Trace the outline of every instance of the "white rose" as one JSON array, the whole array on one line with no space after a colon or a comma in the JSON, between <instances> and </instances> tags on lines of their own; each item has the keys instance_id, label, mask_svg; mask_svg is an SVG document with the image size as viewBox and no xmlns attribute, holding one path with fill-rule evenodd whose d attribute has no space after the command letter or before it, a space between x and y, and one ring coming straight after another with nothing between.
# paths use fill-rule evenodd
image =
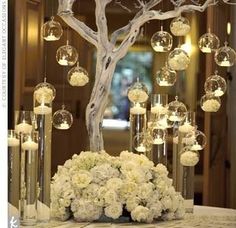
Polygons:
<instances>
[{"instance_id":1,"label":"white rose","mask_svg":"<svg viewBox=\"0 0 236 228\"><path fill-rule=\"evenodd\" d=\"M132 211L131 212L131 216L133 221L144 222L148 222L148 223L152 222L153 218L153 214L151 212L147 207L142 206L138 206Z\"/></svg>"},{"instance_id":2,"label":"white rose","mask_svg":"<svg viewBox=\"0 0 236 228\"><path fill-rule=\"evenodd\" d=\"M78 173L73 175L72 178L72 184L77 188L85 188L91 183L92 179L93 179L91 174L88 171L84 170L80 170Z\"/></svg>"},{"instance_id":3,"label":"white rose","mask_svg":"<svg viewBox=\"0 0 236 228\"><path fill-rule=\"evenodd\" d=\"M199 158L197 153L195 152L189 151L185 151L187 152L182 153L180 157L180 161L183 166L194 166L199 162Z\"/></svg>"},{"instance_id":4,"label":"white rose","mask_svg":"<svg viewBox=\"0 0 236 228\"><path fill-rule=\"evenodd\" d=\"M112 178L108 180L106 184L106 188L109 189L117 190L120 189L123 183L122 179L118 178Z\"/></svg>"},{"instance_id":5,"label":"white rose","mask_svg":"<svg viewBox=\"0 0 236 228\"><path fill-rule=\"evenodd\" d=\"M117 193L113 190L109 190L105 193L104 197L105 203L111 205L109 204L114 204L118 199Z\"/></svg>"},{"instance_id":6,"label":"white rose","mask_svg":"<svg viewBox=\"0 0 236 228\"><path fill-rule=\"evenodd\" d=\"M120 203L112 203L114 204L107 206L109 207L106 207L104 211L106 216L109 217L113 219L115 219L119 218L122 214L122 204Z\"/></svg>"},{"instance_id":7,"label":"white rose","mask_svg":"<svg viewBox=\"0 0 236 228\"><path fill-rule=\"evenodd\" d=\"M163 206L164 210L167 210L172 208L172 201L170 197L169 196L165 196L165 197L161 199L161 202Z\"/></svg>"},{"instance_id":8,"label":"white rose","mask_svg":"<svg viewBox=\"0 0 236 228\"><path fill-rule=\"evenodd\" d=\"M219 109L221 105L217 100L213 99L209 99L205 101L202 106L203 111L208 112L217 112Z\"/></svg>"},{"instance_id":9,"label":"white rose","mask_svg":"<svg viewBox=\"0 0 236 228\"><path fill-rule=\"evenodd\" d=\"M37 101L37 102L41 104L42 103L50 103L53 99L53 90L47 87L41 87L37 89L34 93L35 98Z\"/></svg>"},{"instance_id":10,"label":"white rose","mask_svg":"<svg viewBox=\"0 0 236 228\"><path fill-rule=\"evenodd\" d=\"M155 188L154 184L153 184L149 182L150 183L144 183L139 186L138 191L138 197L143 200L147 200L153 192L154 186Z\"/></svg>"},{"instance_id":11,"label":"white rose","mask_svg":"<svg viewBox=\"0 0 236 228\"><path fill-rule=\"evenodd\" d=\"M140 204L141 200L140 198L136 197L131 197L127 199L126 203L126 207L127 211L131 212L133 210Z\"/></svg>"}]
</instances>

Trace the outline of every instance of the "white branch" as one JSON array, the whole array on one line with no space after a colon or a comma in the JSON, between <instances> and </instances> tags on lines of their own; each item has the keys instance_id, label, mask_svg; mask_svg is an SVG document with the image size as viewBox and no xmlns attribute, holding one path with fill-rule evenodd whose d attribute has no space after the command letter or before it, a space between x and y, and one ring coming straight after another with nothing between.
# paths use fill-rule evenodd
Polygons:
<instances>
[{"instance_id":1,"label":"white branch","mask_svg":"<svg viewBox=\"0 0 236 228\"><path fill-rule=\"evenodd\" d=\"M72 28L77 32L86 40L91 43L95 46L98 47L98 42L97 33L90 28L81 21L77 19L73 16L72 7L73 4L75 0L59 0L59 2L58 15Z\"/></svg>"}]
</instances>

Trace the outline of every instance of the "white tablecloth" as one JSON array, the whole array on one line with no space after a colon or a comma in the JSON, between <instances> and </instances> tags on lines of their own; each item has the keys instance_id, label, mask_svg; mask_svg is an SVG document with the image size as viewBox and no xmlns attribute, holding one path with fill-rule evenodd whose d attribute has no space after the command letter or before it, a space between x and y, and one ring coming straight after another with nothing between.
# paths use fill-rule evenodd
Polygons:
<instances>
[{"instance_id":1,"label":"white tablecloth","mask_svg":"<svg viewBox=\"0 0 236 228\"><path fill-rule=\"evenodd\" d=\"M120 227L123 228L137 227L148 228L159 228L163 227L180 228L188 228L192 227L205 228L236 228L236 210L230 209L213 207L199 206L194 206L194 214L186 214L184 219L180 220L168 221L162 222L156 222L152 224L127 223L114 224L110 223L78 223L72 220L66 221L67 222L52 221L47 224L39 224L33 227L54 228L91 228L100 227L109 228L107 227L116 228Z\"/></svg>"}]
</instances>

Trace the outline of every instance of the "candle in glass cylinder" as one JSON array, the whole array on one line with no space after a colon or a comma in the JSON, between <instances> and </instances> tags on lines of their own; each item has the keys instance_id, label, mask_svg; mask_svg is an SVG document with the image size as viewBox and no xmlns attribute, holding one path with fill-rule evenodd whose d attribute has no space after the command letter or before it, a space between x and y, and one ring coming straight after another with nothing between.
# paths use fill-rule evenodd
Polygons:
<instances>
[{"instance_id":1,"label":"candle in glass cylinder","mask_svg":"<svg viewBox=\"0 0 236 228\"><path fill-rule=\"evenodd\" d=\"M16 132L19 133L25 133L23 134L30 133L32 130L32 125L31 125L27 123L23 120L22 123L17 124L15 127Z\"/></svg>"},{"instance_id":2,"label":"candle in glass cylinder","mask_svg":"<svg viewBox=\"0 0 236 228\"><path fill-rule=\"evenodd\" d=\"M22 144L22 149L25 150L32 150L33 151L38 149L38 143L37 143L31 140L33 139L29 138L28 140L23 143Z\"/></svg>"},{"instance_id":3,"label":"candle in glass cylinder","mask_svg":"<svg viewBox=\"0 0 236 228\"><path fill-rule=\"evenodd\" d=\"M20 140L15 137L11 136L9 137L8 138L8 146L10 147L14 147L19 146L20 142Z\"/></svg>"},{"instance_id":4,"label":"candle in glass cylinder","mask_svg":"<svg viewBox=\"0 0 236 228\"><path fill-rule=\"evenodd\" d=\"M40 115L46 115L51 113L52 112L52 108L50 107L49 107L43 103L42 104L36 107L34 107L34 113Z\"/></svg>"},{"instance_id":5,"label":"candle in glass cylinder","mask_svg":"<svg viewBox=\"0 0 236 228\"><path fill-rule=\"evenodd\" d=\"M141 107L140 103L136 103L133 107L130 108L130 114L135 115L139 115L140 114L141 115L146 113L146 108L142 107Z\"/></svg>"},{"instance_id":6,"label":"candle in glass cylinder","mask_svg":"<svg viewBox=\"0 0 236 228\"><path fill-rule=\"evenodd\" d=\"M145 146L141 143L136 149L137 152L142 152L142 153L146 152L146 150Z\"/></svg>"}]
</instances>

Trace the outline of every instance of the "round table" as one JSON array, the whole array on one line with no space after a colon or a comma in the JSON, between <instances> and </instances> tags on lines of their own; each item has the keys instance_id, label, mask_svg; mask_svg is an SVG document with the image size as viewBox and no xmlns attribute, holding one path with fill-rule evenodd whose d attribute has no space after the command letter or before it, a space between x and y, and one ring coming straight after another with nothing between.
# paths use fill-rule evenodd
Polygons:
<instances>
[{"instance_id":1,"label":"round table","mask_svg":"<svg viewBox=\"0 0 236 228\"><path fill-rule=\"evenodd\" d=\"M123 228L137 227L148 228L159 228L163 227L180 228L188 228L192 227L205 228L209 227L210 228L236 228L236 210L232 209L220 208L215 207L199 206L194 206L194 214L187 213L184 219L181 220L165 221L156 222L151 224L129 223L119 223L121 224L113 223L78 223L72 220L66 221L67 222L52 221L47 224L39 224L33 227L52 228L56 227L61 228L91 228L100 227L109 228L107 227L116 228L120 227Z\"/></svg>"}]
</instances>

